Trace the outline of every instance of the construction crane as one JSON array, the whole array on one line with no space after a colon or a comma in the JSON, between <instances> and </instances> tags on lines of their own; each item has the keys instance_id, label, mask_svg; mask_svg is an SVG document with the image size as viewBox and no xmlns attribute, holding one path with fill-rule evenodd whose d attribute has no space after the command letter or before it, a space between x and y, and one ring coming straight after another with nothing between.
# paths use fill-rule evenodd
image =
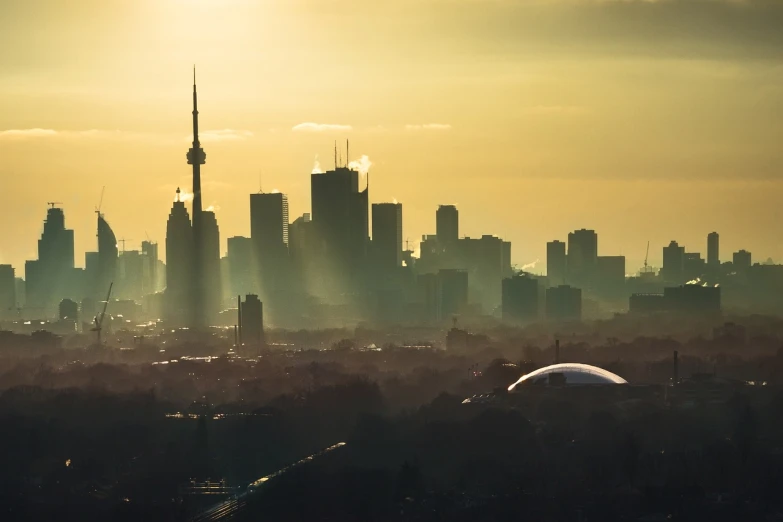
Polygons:
<instances>
[{"instance_id":1,"label":"construction crane","mask_svg":"<svg viewBox=\"0 0 783 522\"><path fill-rule=\"evenodd\" d=\"M101 337L102 327L106 312L107 308L110 298L113 285L113 282L111 282L107 293L106 299L104 303L103 309L100 315L95 315L94 322L95 326L91 330L97 332L97 344L100 345L101 343Z\"/></svg>"},{"instance_id":2,"label":"construction crane","mask_svg":"<svg viewBox=\"0 0 783 522\"><path fill-rule=\"evenodd\" d=\"M99 201L99 203L94 212L100 216L100 210L101 212L103 197L104 199L105 186L103 186L102 189Z\"/></svg>"},{"instance_id":3,"label":"construction crane","mask_svg":"<svg viewBox=\"0 0 783 522\"><path fill-rule=\"evenodd\" d=\"M64 203L60 202L47 202L47 205L51 205L50 206L52 209L55 208L56 205L61 205Z\"/></svg>"},{"instance_id":4,"label":"construction crane","mask_svg":"<svg viewBox=\"0 0 783 522\"><path fill-rule=\"evenodd\" d=\"M648 263L649 251L649 246L650 244L648 240L647 244L646 253L644 262L643 267L641 271L642 274L649 274L655 271L653 269Z\"/></svg>"}]
</instances>

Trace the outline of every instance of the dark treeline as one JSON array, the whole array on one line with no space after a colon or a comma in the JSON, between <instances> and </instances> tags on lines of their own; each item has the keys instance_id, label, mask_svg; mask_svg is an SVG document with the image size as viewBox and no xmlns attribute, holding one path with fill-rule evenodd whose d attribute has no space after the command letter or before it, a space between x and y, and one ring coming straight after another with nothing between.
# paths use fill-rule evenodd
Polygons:
<instances>
[{"instance_id":1,"label":"dark treeline","mask_svg":"<svg viewBox=\"0 0 783 522\"><path fill-rule=\"evenodd\" d=\"M642 394L632 398L557 391L520 395L514 403L463 404L464 398L504 388L528 372L555 361L551 337L544 342L519 330L491 330L475 336L474 349L463 351L366 345L367 332L330 332L331 344L327 350L276 350L251 360L218 355L207 361L180 357L214 355L214 348L194 344L166 347L139 344L132 350L54 348L35 355L6 344L0 347L0 469L2 520L184 520L214 499L189 499L181 493L189 481L224 480L231 486L242 486L342 440L347 446L268 481L238 515L244 519L299 520L507 520L523 517L544 520L628 520L656 516L684 521L707 515L713 520L757 519L783 509L774 485L780 482L783 456L783 351L777 326L761 322L759 327L723 328L708 335L622 338L577 331L561 338L560 361L595 363L635 383L663 390L672 380L672 351L680 352L679 377L710 373L731 384L722 395L686 404L670 400L674 392ZM746 387L737 383L750 380L767 385Z\"/></svg>"}]
</instances>

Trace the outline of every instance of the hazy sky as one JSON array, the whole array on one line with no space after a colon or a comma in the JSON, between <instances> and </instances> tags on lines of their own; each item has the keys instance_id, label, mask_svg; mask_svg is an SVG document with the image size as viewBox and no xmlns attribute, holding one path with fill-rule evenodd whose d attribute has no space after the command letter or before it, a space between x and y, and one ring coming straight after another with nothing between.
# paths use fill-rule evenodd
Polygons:
<instances>
[{"instance_id":1,"label":"hazy sky","mask_svg":"<svg viewBox=\"0 0 783 522\"><path fill-rule=\"evenodd\" d=\"M626 254L629 272L639 267L649 239L652 263L659 265L663 245L675 238L690 251L706 252L706 234L720 231L722 258L743 247L753 252L756 261L772 257L783 263L783 119L783 2L758 0L540 0L1 0L0 5L0 206L0 263L12 263L21 275L24 259L34 259L48 201L63 202L67 225L76 231L77 266L84 266L83 251L96 249L94 210L105 184L104 213L129 250L148 236L164 245L166 220L176 186L190 187L190 171L185 159L190 140L191 66L197 64L204 149L204 204L216 206L224 252L226 237L249 234L249 192L278 189L290 195L291 220L310 208L309 178L317 155L323 168L332 168L332 141L351 139L351 158L370 156L370 202L398 200L403 203L404 236L417 244L422 233L434 233L434 213L438 203L458 204L463 235L495 234L512 241L513 262L522 265L545 257L545 242L582 227L598 230L600 255Z\"/></svg>"}]
</instances>

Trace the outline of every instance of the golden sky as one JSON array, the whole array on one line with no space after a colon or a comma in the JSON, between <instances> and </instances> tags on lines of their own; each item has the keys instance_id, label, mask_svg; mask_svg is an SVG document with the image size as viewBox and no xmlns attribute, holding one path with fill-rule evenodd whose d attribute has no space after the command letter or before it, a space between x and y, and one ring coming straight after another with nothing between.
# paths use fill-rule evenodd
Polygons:
<instances>
[{"instance_id":1,"label":"golden sky","mask_svg":"<svg viewBox=\"0 0 783 522\"><path fill-rule=\"evenodd\" d=\"M690 251L706 252L706 233L720 231L722 259L743 247L761 261L770 256L783 263L783 214L783 2L772 0L373 0L3 0L0 4L0 200L0 263L12 263L21 275L25 259L34 259L47 201L63 202L67 225L76 230L76 265L83 266L83 251L96 249L94 209L105 185L103 211L118 236L134 249L148 236L164 245L166 220L176 186L190 187L190 171L185 159L190 140L191 66L197 64L204 165L204 206L216 206L223 246L232 235L249 235L249 192L278 189L289 195L292 220L310 207L309 176L317 155L323 168L332 168L333 141L351 139L351 160L365 154L372 160L370 202L398 200L403 203L404 236L417 244L421 234L433 232L437 204L458 204L463 235L497 234L513 242L513 261L520 266L545 257L545 242L582 227L598 230L600 255L627 255L629 272L641 265L647 240L651 241L651 262L660 264L661 247L675 238Z\"/></svg>"}]
</instances>

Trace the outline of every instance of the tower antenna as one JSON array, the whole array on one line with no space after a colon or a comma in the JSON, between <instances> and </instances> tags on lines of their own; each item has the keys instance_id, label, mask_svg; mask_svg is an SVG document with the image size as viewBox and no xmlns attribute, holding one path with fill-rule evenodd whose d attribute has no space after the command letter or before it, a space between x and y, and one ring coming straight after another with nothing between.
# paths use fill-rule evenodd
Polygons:
<instances>
[{"instance_id":1,"label":"tower antenna","mask_svg":"<svg viewBox=\"0 0 783 522\"><path fill-rule=\"evenodd\" d=\"M346 168L349 165L347 165L350 161L349 146L349 141L350 140L346 139Z\"/></svg>"},{"instance_id":2,"label":"tower antenna","mask_svg":"<svg viewBox=\"0 0 783 522\"><path fill-rule=\"evenodd\" d=\"M336 171L337 167L337 150L336 141L335 139L334 146L334 168Z\"/></svg>"}]
</instances>

